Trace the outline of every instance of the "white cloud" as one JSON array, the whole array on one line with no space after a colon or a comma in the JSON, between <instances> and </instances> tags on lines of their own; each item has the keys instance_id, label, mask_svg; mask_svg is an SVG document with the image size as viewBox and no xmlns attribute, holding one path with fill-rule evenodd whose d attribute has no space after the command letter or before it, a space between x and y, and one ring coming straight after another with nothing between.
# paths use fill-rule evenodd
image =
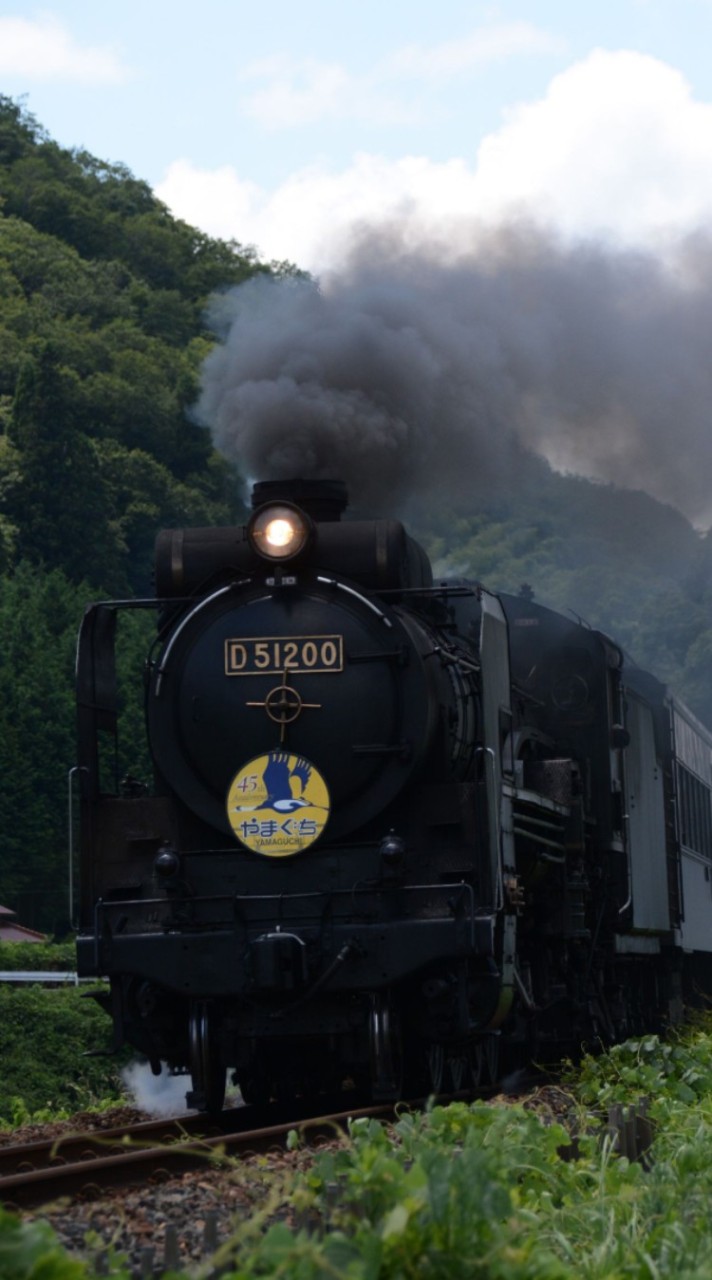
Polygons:
<instances>
[{"instance_id":1,"label":"white cloud","mask_svg":"<svg viewBox=\"0 0 712 1280\"><path fill-rule=\"evenodd\" d=\"M561 53L566 48L563 40L527 22L521 21L506 24L482 26L462 37L430 47L410 45L396 52L386 64L391 74L404 77L418 77L424 79L440 79L462 73L483 65L508 59L516 56Z\"/></svg>"},{"instance_id":2,"label":"white cloud","mask_svg":"<svg viewBox=\"0 0 712 1280\"><path fill-rule=\"evenodd\" d=\"M712 213L712 104L695 102L683 75L668 65L634 51L597 51L553 79L544 100L517 108L503 128L484 140L479 150L476 185L479 209L492 218L511 206L524 205L551 219L566 233L609 231L628 241L647 240L667 230L696 223Z\"/></svg>"},{"instance_id":3,"label":"white cloud","mask_svg":"<svg viewBox=\"0 0 712 1280\"><path fill-rule=\"evenodd\" d=\"M226 165L213 170L199 170L189 160L179 159L170 166L163 181L156 187L156 195L172 209L176 216L218 238L235 239L246 245L252 243L252 228L257 226L264 213L267 200L265 193L254 183L240 179L232 166Z\"/></svg>"},{"instance_id":4,"label":"white cloud","mask_svg":"<svg viewBox=\"0 0 712 1280\"><path fill-rule=\"evenodd\" d=\"M242 105L245 114L267 128L299 127L326 119L349 119L375 121L386 119L398 122L404 121L404 109L372 86L365 92L358 78L337 63L325 63L312 59L298 61L286 55L278 55L253 65L244 72L244 79L264 79L266 83L244 98Z\"/></svg>"},{"instance_id":5,"label":"white cloud","mask_svg":"<svg viewBox=\"0 0 712 1280\"><path fill-rule=\"evenodd\" d=\"M450 83L452 78L488 64L518 56L562 52L562 41L526 21L507 24L481 26L460 38L429 47L410 45L398 50L364 73L354 74L338 63L327 63L312 59L297 60L283 53L251 64L242 71L242 80L265 82L246 96L241 104L246 115L269 129L301 126L323 120L356 120L380 123L413 123L433 113L432 105L403 95L403 82Z\"/></svg>"},{"instance_id":6,"label":"white cloud","mask_svg":"<svg viewBox=\"0 0 712 1280\"><path fill-rule=\"evenodd\" d=\"M335 264L355 223L400 218L412 238L437 238L452 251L478 220L494 222L519 213L548 222L570 236L602 234L632 244L650 245L669 233L685 231L712 216L712 104L695 102L683 77L669 65L637 53L597 51L553 79L543 100L516 108L499 130L483 140L474 163L461 157L442 164L421 156L393 160L361 153L340 173L319 164L293 174L271 193L245 181L229 165L212 172L198 170L185 160L173 165L158 189L159 196L180 216L214 234L256 244L265 257L288 258L316 271Z\"/></svg>"},{"instance_id":7,"label":"white cloud","mask_svg":"<svg viewBox=\"0 0 712 1280\"><path fill-rule=\"evenodd\" d=\"M103 83L108 84L125 82L129 74L114 51L105 47L81 46L52 13L43 13L34 20L10 16L0 18L0 73L15 78L19 76L28 81L66 81L84 84Z\"/></svg>"},{"instance_id":8,"label":"white cloud","mask_svg":"<svg viewBox=\"0 0 712 1280\"><path fill-rule=\"evenodd\" d=\"M418 157L404 158L394 163L377 155L359 154L349 168L337 174L318 164L294 173L276 191L268 192L240 178L230 165L211 171L201 170L185 159L173 163L155 193L182 219L216 236L256 245L263 258L288 259L307 269L318 269L335 264L343 252L344 242L354 225L395 216L415 220L419 227L427 214L436 224L458 211L464 216L471 207L472 176L462 160L439 165Z\"/></svg>"},{"instance_id":9,"label":"white cloud","mask_svg":"<svg viewBox=\"0 0 712 1280\"><path fill-rule=\"evenodd\" d=\"M243 72L243 79L264 80L266 84L244 97L241 107L247 116L269 129L298 127L324 120L354 120L373 123L408 123L420 118L421 108L401 101L378 84L377 77L353 75L338 63L324 63L311 59L298 61L286 55L277 56L252 65Z\"/></svg>"}]
</instances>

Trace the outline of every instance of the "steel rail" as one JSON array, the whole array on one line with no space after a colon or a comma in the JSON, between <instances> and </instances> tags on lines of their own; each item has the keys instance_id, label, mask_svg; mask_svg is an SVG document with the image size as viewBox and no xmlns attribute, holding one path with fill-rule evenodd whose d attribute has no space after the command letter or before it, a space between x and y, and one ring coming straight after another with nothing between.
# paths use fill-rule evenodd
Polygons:
<instances>
[{"instance_id":1,"label":"steel rail","mask_svg":"<svg viewBox=\"0 0 712 1280\"><path fill-rule=\"evenodd\" d=\"M129 1142L135 1141L152 1144L185 1141L188 1136L212 1136L225 1130L218 1125L211 1123L207 1117L188 1114L182 1119L170 1117L102 1130L66 1131L48 1138L41 1138L28 1143L9 1143L0 1147L0 1178L16 1173L29 1172L52 1166L59 1166L84 1159L92 1160L111 1151L126 1150Z\"/></svg>"},{"instance_id":2,"label":"steel rail","mask_svg":"<svg viewBox=\"0 0 712 1280\"><path fill-rule=\"evenodd\" d=\"M0 1202L8 1209L34 1208L65 1196L96 1198L107 1188L161 1180L214 1161L262 1153L285 1145L289 1132L297 1128L308 1142L331 1137L346 1129L350 1120L365 1117L391 1119L396 1112L396 1103L351 1109L317 1117L301 1117L260 1128L193 1137L188 1136L182 1141L171 1140L166 1145L132 1146L101 1155L101 1135L83 1135L83 1141L73 1134L72 1145L80 1154L69 1163L10 1172L0 1178ZM124 1143L137 1134L147 1136L144 1127L140 1125L124 1134ZM24 1149L26 1156L35 1145L47 1149L48 1143L26 1145ZM59 1154L63 1144L61 1140L54 1144ZM206 1117L200 1116L195 1119L206 1125ZM23 1148L17 1147L13 1149L17 1155ZM147 1128L157 1127L149 1122ZM67 1150L72 1150L67 1139Z\"/></svg>"}]
</instances>

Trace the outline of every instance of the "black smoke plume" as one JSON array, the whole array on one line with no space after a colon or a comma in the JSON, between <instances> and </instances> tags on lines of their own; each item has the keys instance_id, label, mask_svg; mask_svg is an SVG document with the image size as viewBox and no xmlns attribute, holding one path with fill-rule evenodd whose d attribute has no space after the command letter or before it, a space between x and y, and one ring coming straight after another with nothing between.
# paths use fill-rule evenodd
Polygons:
<instances>
[{"instance_id":1,"label":"black smoke plume","mask_svg":"<svg viewBox=\"0 0 712 1280\"><path fill-rule=\"evenodd\" d=\"M535 481L544 465L648 492L703 526L712 519L712 235L702 231L680 243L665 259L591 243L572 246L531 225L474 233L467 244L407 249L398 229L361 232L342 268L320 281L259 277L213 300L209 319L222 341L206 360L197 416L213 430L215 444L250 477L338 476L346 480L357 506L390 510L422 495L459 504Z\"/></svg>"}]
</instances>

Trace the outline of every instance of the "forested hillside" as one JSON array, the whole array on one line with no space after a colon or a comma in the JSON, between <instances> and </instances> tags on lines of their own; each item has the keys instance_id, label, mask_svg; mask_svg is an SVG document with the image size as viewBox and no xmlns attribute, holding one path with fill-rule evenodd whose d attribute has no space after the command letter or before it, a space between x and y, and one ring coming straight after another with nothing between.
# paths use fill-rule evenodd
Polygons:
<instances>
[{"instance_id":1,"label":"forested hillside","mask_svg":"<svg viewBox=\"0 0 712 1280\"><path fill-rule=\"evenodd\" d=\"M146 185L121 166L62 149L16 103L0 96L0 901L17 909L24 923L59 933L67 927L67 773L74 761L73 661L76 633L86 602L99 596L148 592L154 536L161 526L232 522L241 511L239 476L212 448L209 433L191 420L201 364L214 338L204 328L204 307L209 294L271 269L247 249L211 238L173 218ZM712 723L712 540L700 537L678 513L646 497L551 474L544 467L533 472L530 485L477 511L419 507L412 524L434 555L439 571L477 577L494 589L517 590L526 582L540 602L571 610L612 632L636 657L670 682ZM126 711L129 728L122 766L141 773L147 766L138 698ZM131 621L126 655L139 672L149 620Z\"/></svg>"},{"instance_id":2,"label":"forested hillside","mask_svg":"<svg viewBox=\"0 0 712 1280\"><path fill-rule=\"evenodd\" d=\"M73 663L77 628L86 602L102 594L148 593L154 536L160 526L232 521L240 508L238 477L212 447L208 432L192 423L187 412L196 399L200 364L212 339L203 329L203 309L210 292L269 269L241 246L213 240L173 218L145 185L124 168L59 148L16 103L0 97L0 851L0 901L18 908L24 922L52 930L67 925L67 772L74 760Z\"/></svg>"},{"instance_id":3,"label":"forested hillside","mask_svg":"<svg viewBox=\"0 0 712 1280\"><path fill-rule=\"evenodd\" d=\"M236 490L229 468L212 450L208 434L185 416L197 393L197 375L210 340L202 328L202 312L209 292L265 270L249 251L212 239L172 218L147 187L119 166L106 165L83 153L72 154L58 147L12 102L0 98L0 410L3 432L0 460L4 568L21 559L64 571L73 582L85 578L114 592L145 589L154 528L162 522L226 520L233 510Z\"/></svg>"},{"instance_id":4,"label":"forested hillside","mask_svg":"<svg viewBox=\"0 0 712 1280\"><path fill-rule=\"evenodd\" d=\"M712 536L698 534L680 513L644 494L537 471L534 483L476 513L436 511L419 516L420 528L440 573L475 576L492 589L516 592L525 584L532 589L538 602L578 616L586 624L608 631L637 663L652 670L686 700L704 722L712 726Z\"/></svg>"}]
</instances>

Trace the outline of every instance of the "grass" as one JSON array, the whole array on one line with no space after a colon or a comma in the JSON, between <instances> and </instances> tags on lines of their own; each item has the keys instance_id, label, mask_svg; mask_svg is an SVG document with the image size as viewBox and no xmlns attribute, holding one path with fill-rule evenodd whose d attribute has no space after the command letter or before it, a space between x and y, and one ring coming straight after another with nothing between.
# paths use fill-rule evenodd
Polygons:
<instances>
[{"instance_id":1,"label":"grass","mask_svg":"<svg viewBox=\"0 0 712 1280\"><path fill-rule=\"evenodd\" d=\"M712 1160L712 1021L665 1042L648 1035L568 1070L566 1081L579 1131L577 1160L564 1160L559 1153L571 1137L562 1125L522 1105L455 1104L401 1117L392 1128L372 1120L353 1121L347 1142L297 1160L298 1166L263 1172L237 1164L228 1177L251 1180L253 1210L213 1262L235 1280L274 1276L290 1280L661 1280L707 1280L712 1274ZM92 1276L91 1264L70 1262L47 1235L6 1216L0 1219L0 1274L18 1280L71 1280ZM648 1168L618 1156L604 1134L603 1120L611 1103L636 1101L642 1094L650 1097L654 1136ZM112 1261L112 1275L129 1276L125 1262Z\"/></svg>"}]
</instances>

